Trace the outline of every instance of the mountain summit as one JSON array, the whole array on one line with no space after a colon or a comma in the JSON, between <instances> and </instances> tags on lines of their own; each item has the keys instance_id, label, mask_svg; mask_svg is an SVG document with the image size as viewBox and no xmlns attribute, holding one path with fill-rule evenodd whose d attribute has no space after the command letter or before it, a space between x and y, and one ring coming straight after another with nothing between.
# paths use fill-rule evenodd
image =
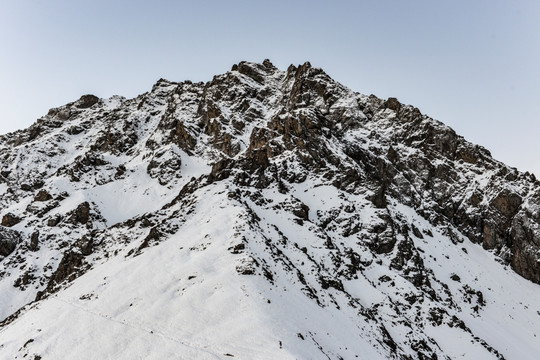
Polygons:
<instances>
[{"instance_id":1,"label":"mountain summit","mask_svg":"<svg viewBox=\"0 0 540 360\"><path fill-rule=\"evenodd\" d=\"M130 100L116 95L106 100L87 94L75 102L53 109L28 129L0 136L0 357L14 359L229 359L504 359L537 359L540 349L540 183L530 173L521 173L493 159L486 149L468 142L450 128L392 97L385 100L351 91L308 63L281 71L266 60L262 64L242 62L206 83L158 81L150 91Z\"/></svg>"}]
</instances>

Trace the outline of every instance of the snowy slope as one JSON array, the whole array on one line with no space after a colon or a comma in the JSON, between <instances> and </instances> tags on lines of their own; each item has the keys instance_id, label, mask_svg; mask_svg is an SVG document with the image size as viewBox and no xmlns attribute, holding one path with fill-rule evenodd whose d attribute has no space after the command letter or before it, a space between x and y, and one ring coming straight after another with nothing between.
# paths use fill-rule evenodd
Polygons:
<instances>
[{"instance_id":1,"label":"snowy slope","mask_svg":"<svg viewBox=\"0 0 540 360\"><path fill-rule=\"evenodd\" d=\"M263 64L241 63L206 84L160 80L150 92L130 100L119 97L103 100L90 96L53 110L27 130L0 137L0 217L0 255L0 319L0 358L174 359L426 359L536 359L540 349L540 288L538 279L540 186L531 174L521 174L492 159L486 150L465 141L450 129L394 99L382 100L350 91L307 63L281 72L266 60Z\"/></svg>"}]
</instances>

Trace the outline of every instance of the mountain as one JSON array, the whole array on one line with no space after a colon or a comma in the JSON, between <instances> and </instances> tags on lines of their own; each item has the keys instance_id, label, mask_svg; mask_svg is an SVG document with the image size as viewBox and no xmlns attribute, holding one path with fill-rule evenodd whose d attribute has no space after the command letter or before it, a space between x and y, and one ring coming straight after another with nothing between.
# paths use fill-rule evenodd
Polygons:
<instances>
[{"instance_id":1,"label":"mountain","mask_svg":"<svg viewBox=\"0 0 540 360\"><path fill-rule=\"evenodd\" d=\"M540 184L531 173L521 173L493 159L486 149L468 142L450 128L392 97L385 100L351 91L308 63L282 71L266 60L262 64L242 62L206 83L158 81L150 91L132 99L115 96L105 100L89 94L72 103L52 109L29 128L0 137L0 358L11 359L421 359L537 359L540 349Z\"/></svg>"}]
</instances>

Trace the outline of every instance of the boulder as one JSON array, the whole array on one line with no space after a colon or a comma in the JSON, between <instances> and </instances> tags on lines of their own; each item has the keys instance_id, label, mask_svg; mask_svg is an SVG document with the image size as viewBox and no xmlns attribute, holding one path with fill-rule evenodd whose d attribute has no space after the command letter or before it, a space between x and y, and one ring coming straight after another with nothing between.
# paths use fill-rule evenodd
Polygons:
<instances>
[{"instance_id":1,"label":"boulder","mask_svg":"<svg viewBox=\"0 0 540 360\"><path fill-rule=\"evenodd\" d=\"M43 189L39 191L34 198L34 201L37 202L42 202L47 201L52 199L52 196L45 190Z\"/></svg>"},{"instance_id":2,"label":"boulder","mask_svg":"<svg viewBox=\"0 0 540 360\"><path fill-rule=\"evenodd\" d=\"M85 95L84 95L75 103L76 107L80 108L82 109L91 107L99 101L99 98L93 95L89 94Z\"/></svg>"},{"instance_id":3,"label":"boulder","mask_svg":"<svg viewBox=\"0 0 540 360\"><path fill-rule=\"evenodd\" d=\"M0 256L5 257L11 254L15 249L17 245L21 240L22 235L18 232L7 228L0 225Z\"/></svg>"},{"instance_id":4,"label":"boulder","mask_svg":"<svg viewBox=\"0 0 540 360\"><path fill-rule=\"evenodd\" d=\"M22 219L15 215L11 213L7 213L9 214L4 215L2 219L1 225L6 227L10 227L14 226L19 223Z\"/></svg>"},{"instance_id":5,"label":"boulder","mask_svg":"<svg viewBox=\"0 0 540 360\"><path fill-rule=\"evenodd\" d=\"M70 219L71 222L74 223L86 224L89 220L90 216L90 204L87 202L83 202L76 208Z\"/></svg>"}]
</instances>

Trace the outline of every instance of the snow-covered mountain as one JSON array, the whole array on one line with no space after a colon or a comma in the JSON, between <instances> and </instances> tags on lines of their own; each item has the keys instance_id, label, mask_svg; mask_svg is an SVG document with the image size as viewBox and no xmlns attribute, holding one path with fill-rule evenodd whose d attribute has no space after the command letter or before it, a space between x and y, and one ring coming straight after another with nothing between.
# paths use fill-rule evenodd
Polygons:
<instances>
[{"instance_id":1,"label":"snow-covered mountain","mask_svg":"<svg viewBox=\"0 0 540 360\"><path fill-rule=\"evenodd\" d=\"M207 83L158 81L150 91L131 100L116 96L105 100L87 94L77 101L52 110L28 129L0 136L0 359L415 359L537 359L540 350L540 183L530 173L521 173L493 159L486 149L468 142L445 125L392 98L386 100L353 92L308 63L281 71L266 60L261 64L242 62Z\"/></svg>"}]
</instances>

